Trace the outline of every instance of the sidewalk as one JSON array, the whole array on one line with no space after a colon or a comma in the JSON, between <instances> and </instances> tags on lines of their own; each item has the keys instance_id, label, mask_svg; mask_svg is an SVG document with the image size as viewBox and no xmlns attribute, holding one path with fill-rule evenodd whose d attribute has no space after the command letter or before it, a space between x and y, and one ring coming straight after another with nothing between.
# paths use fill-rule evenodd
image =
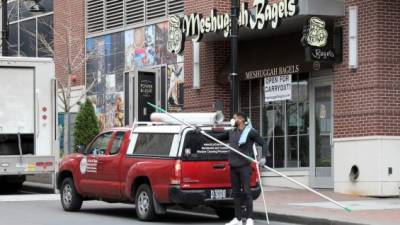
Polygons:
<instances>
[{"instance_id":1,"label":"sidewalk","mask_svg":"<svg viewBox=\"0 0 400 225\"><path fill-rule=\"evenodd\" d=\"M333 190L318 190L318 191L349 207L354 211L348 212L312 193L305 190L301 190L285 188L269 187L265 187L265 193L270 220L286 222L294 222L302 224L329 225L357 225L361 224L370 225L400 225L400 198L381 198L361 197L334 193ZM254 201L255 218L259 219L265 219L265 215L263 201L261 195L258 199Z\"/></svg>"}]
</instances>

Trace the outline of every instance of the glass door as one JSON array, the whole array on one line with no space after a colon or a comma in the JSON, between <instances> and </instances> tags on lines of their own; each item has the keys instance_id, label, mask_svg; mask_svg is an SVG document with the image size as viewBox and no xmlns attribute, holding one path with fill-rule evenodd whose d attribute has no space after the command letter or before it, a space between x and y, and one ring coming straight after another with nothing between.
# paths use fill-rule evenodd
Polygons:
<instances>
[{"instance_id":1,"label":"glass door","mask_svg":"<svg viewBox=\"0 0 400 225\"><path fill-rule=\"evenodd\" d=\"M312 104L310 116L312 135L310 136L311 152L311 183L314 188L333 188L332 159L332 155L333 119L333 107L332 86L331 82L313 82L311 93L311 100Z\"/></svg>"}]
</instances>

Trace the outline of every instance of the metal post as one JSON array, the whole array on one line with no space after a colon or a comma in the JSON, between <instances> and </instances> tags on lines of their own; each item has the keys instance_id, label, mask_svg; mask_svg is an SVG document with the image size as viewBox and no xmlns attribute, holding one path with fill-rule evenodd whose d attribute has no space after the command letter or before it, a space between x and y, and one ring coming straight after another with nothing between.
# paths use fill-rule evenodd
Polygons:
<instances>
[{"instance_id":1,"label":"metal post","mask_svg":"<svg viewBox=\"0 0 400 225\"><path fill-rule=\"evenodd\" d=\"M239 8L239 0L231 0L231 23L230 46L231 53L230 62L231 67L230 70L230 79L231 83L230 92L230 114L232 117L234 113L239 111L239 98L238 94L239 90L238 63L238 32L239 28L238 24Z\"/></svg>"},{"instance_id":2,"label":"metal post","mask_svg":"<svg viewBox=\"0 0 400 225\"><path fill-rule=\"evenodd\" d=\"M9 55L8 46L8 4L7 0L1 0L2 8L2 54L3 56L7 56Z\"/></svg>"}]
</instances>

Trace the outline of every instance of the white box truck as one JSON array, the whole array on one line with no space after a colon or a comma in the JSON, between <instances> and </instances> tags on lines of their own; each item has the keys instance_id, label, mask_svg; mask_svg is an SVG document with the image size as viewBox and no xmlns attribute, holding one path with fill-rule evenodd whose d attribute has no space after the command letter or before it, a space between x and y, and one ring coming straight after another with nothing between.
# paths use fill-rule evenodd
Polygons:
<instances>
[{"instance_id":1,"label":"white box truck","mask_svg":"<svg viewBox=\"0 0 400 225\"><path fill-rule=\"evenodd\" d=\"M55 172L56 155L58 154L58 139L56 130L57 118L55 102L56 100L56 87L54 63L52 59L44 58L0 57L0 188L14 189L19 189L25 180L26 175L41 174L46 173L50 174Z\"/></svg>"}]
</instances>

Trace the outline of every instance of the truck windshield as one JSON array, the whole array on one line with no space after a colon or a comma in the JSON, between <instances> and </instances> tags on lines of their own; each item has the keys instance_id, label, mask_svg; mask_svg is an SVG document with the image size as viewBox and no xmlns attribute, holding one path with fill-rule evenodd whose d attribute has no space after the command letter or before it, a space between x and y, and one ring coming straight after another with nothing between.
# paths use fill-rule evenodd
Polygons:
<instances>
[{"instance_id":1,"label":"truck windshield","mask_svg":"<svg viewBox=\"0 0 400 225\"><path fill-rule=\"evenodd\" d=\"M214 141L201 134L197 134L191 131L186 134L182 155L182 159L187 160L228 160L229 149L222 145L217 143ZM206 132L213 136L217 136L221 134L220 132Z\"/></svg>"}]
</instances>

